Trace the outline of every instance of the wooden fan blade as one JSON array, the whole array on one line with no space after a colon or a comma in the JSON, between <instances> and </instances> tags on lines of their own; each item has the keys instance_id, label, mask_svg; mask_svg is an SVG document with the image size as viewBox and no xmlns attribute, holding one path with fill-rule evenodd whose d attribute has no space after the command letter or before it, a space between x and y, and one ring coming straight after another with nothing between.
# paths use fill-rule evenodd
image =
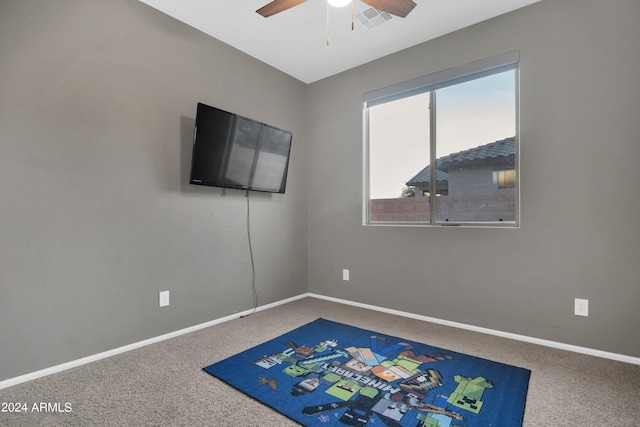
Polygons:
<instances>
[{"instance_id":1,"label":"wooden fan blade","mask_svg":"<svg viewBox=\"0 0 640 427\"><path fill-rule=\"evenodd\" d=\"M403 18L407 16L413 9L416 5L415 1L409 0L361 0L365 3L377 9L391 14Z\"/></svg>"},{"instance_id":2,"label":"wooden fan blade","mask_svg":"<svg viewBox=\"0 0 640 427\"><path fill-rule=\"evenodd\" d=\"M275 0L257 10L256 12L266 18L273 15L281 12L298 5L303 3L308 0Z\"/></svg>"}]
</instances>

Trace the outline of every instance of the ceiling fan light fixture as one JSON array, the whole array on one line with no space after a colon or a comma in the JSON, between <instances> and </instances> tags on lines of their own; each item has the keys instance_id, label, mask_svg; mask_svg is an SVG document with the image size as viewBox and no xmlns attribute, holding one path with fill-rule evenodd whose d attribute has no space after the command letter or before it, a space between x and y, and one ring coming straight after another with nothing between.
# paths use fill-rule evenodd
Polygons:
<instances>
[{"instance_id":1,"label":"ceiling fan light fixture","mask_svg":"<svg viewBox=\"0 0 640 427\"><path fill-rule=\"evenodd\" d=\"M327 0L327 2L330 6L338 8L346 6L352 2L352 0Z\"/></svg>"}]
</instances>

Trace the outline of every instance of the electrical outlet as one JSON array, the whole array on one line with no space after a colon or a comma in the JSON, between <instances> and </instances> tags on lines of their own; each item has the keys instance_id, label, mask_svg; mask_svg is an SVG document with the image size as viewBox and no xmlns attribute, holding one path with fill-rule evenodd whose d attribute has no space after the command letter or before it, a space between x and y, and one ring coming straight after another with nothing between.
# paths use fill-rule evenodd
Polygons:
<instances>
[{"instance_id":1,"label":"electrical outlet","mask_svg":"<svg viewBox=\"0 0 640 427\"><path fill-rule=\"evenodd\" d=\"M578 316L583 316L587 317L588 316L589 306L589 301L586 299L580 299L576 298L575 301L574 314Z\"/></svg>"},{"instance_id":2,"label":"electrical outlet","mask_svg":"<svg viewBox=\"0 0 640 427\"><path fill-rule=\"evenodd\" d=\"M349 281L349 277L350 271L347 269L343 269L343 280L345 281Z\"/></svg>"},{"instance_id":3,"label":"electrical outlet","mask_svg":"<svg viewBox=\"0 0 640 427\"><path fill-rule=\"evenodd\" d=\"M169 291L163 291L159 292L159 307L164 307L169 305Z\"/></svg>"}]
</instances>

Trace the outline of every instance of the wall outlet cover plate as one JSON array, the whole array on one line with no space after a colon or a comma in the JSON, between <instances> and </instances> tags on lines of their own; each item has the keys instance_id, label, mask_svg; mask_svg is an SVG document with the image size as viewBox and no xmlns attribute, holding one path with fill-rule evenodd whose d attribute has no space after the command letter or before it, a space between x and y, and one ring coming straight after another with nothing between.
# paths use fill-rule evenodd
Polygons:
<instances>
[{"instance_id":1,"label":"wall outlet cover plate","mask_svg":"<svg viewBox=\"0 0 640 427\"><path fill-rule=\"evenodd\" d=\"M586 299L581 299L575 298L574 315L588 317L589 305L589 301Z\"/></svg>"},{"instance_id":2,"label":"wall outlet cover plate","mask_svg":"<svg viewBox=\"0 0 640 427\"><path fill-rule=\"evenodd\" d=\"M161 291L159 294L159 307L164 307L169 305L169 291Z\"/></svg>"}]
</instances>

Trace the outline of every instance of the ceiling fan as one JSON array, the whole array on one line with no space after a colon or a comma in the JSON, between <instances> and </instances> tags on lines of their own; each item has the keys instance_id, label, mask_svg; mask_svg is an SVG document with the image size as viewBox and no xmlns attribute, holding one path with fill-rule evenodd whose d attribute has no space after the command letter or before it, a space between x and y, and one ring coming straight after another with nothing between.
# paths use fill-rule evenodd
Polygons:
<instances>
[{"instance_id":1,"label":"ceiling fan","mask_svg":"<svg viewBox=\"0 0 640 427\"><path fill-rule=\"evenodd\" d=\"M411 0L361 0L366 4L379 10L403 18L407 16L417 4ZM306 2L308 0L274 0L261 8L256 11L256 12L266 18ZM349 3L348 0L345 5Z\"/></svg>"}]
</instances>

